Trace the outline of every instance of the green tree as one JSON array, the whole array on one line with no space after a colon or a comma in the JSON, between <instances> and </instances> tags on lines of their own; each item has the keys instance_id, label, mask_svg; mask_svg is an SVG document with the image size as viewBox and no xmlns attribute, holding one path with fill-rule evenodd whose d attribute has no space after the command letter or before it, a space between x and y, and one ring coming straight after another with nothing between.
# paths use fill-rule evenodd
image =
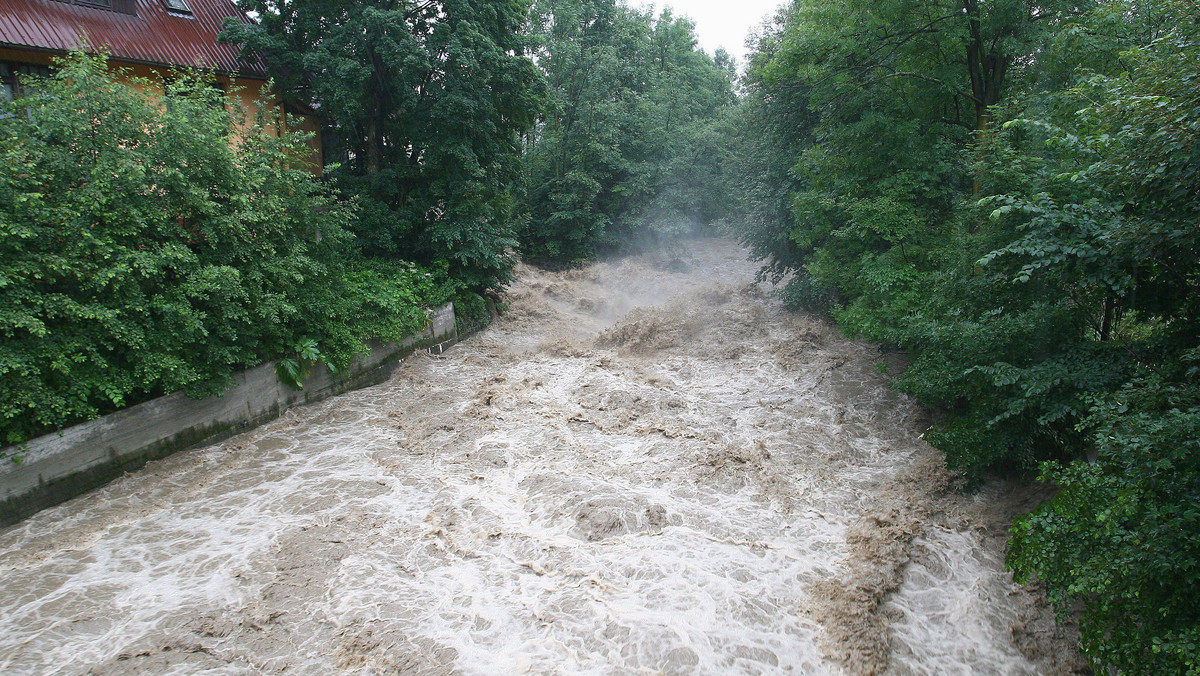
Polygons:
<instances>
[{"instance_id":1,"label":"green tree","mask_svg":"<svg viewBox=\"0 0 1200 676\"><path fill-rule=\"evenodd\" d=\"M1082 107L1043 123L1052 151L1047 159L1068 180L1091 186L1081 200L1059 185L1037 197L1037 202L1059 204L1056 209L1029 219L1030 200L1011 196L1006 203L1021 214L1023 236L996 253L1034 278L1054 274L1091 314L1090 342L1106 345L1124 367L1124 385L1093 390L1079 430L1087 434L1094 461L1044 465L1042 477L1062 487L1055 499L1016 524L1009 562L1023 579L1035 576L1047 582L1053 599L1064 612L1077 603L1084 607L1081 626L1085 650L1100 662L1133 674L1200 673L1200 614L1194 601L1200 593L1200 321L1200 186L1200 27L1188 2L1165 2L1148 12L1122 17L1140 45L1122 52L1113 74L1089 76L1074 89ZM1097 17L1101 29L1112 24L1111 13Z\"/></svg>"},{"instance_id":2,"label":"green tree","mask_svg":"<svg viewBox=\"0 0 1200 676\"><path fill-rule=\"evenodd\" d=\"M761 277L778 282L790 272L798 276L788 285L793 291L806 286L811 277L804 271L802 254L789 235L796 227L795 214L791 206L792 195L804 189L805 184L801 176L792 171L798 151L810 143L818 115L809 106L808 93L810 89L795 70L784 66L780 55L789 9L783 6L754 38L754 49L741 83L743 94L735 113L736 122L734 162L739 208L742 212L739 235L755 260L765 261ZM828 309L828 302L815 302L823 309ZM806 294L816 300L819 294L810 292Z\"/></svg>"},{"instance_id":3,"label":"green tree","mask_svg":"<svg viewBox=\"0 0 1200 676\"><path fill-rule=\"evenodd\" d=\"M849 0L831 4L796 1L763 36L747 77L747 126L772 142L748 148L746 158L765 158L747 179L777 177L746 202L752 216L744 237L779 272L795 271L787 293L794 303L830 312L848 333L884 340L911 352L913 362L894 382L943 414L926 438L946 452L950 463L975 477L996 466L1031 468L1043 460L1042 476L1062 488L1055 499L1016 525L1009 562L1020 578L1043 579L1060 611L1081 607L1084 648L1099 663L1130 673L1198 673L1196 598L1200 549L1196 431L1200 405L1197 287L1200 246L1198 33L1193 3L1173 0L1074 4L889 2L870 4Z\"/></svg>"},{"instance_id":4,"label":"green tree","mask_svg":"<svg viewBox=\"0 0 1200 676\"><path fill-rule=\"evenodd\" d=\"M494 2L479 0L380 0L353 3L345 0L245 0L240 7L258 14L258 24L228 23L224 38L262 56L289 96L319 109L330 123L326 140L330 153L340 154L341 166L329 172L340 189L359 198L362 209L352 227L367 255L447 267L452 276L474 292L497 288L510 279L515 227L520 223L513 187L520 174L521 135L532 126L544 91L540 75L529 57L524 28L528 20L528 3L521 0Z\"/></svg>"},{"instance_id":5,"label":"green tree","mask_svg":"<svg viewBox=\"0 0 1200 676\"><path fill-rule=\"evenodd\" d=\"M221 392L236 370L294 352L299 343L312 340L325 362L344 367L369 338L396 339L425 323L421 305L437 300L432 279L413 267L367 268L357 258L342 224L353 218L353 204L334 199L303 167L304 138L274 135L276 110L265 103L242 124L241 113L199 77L182 76L168 86L161 107L141 92L154 86L124 74L120 82L107 72L103 58L74 55L48 80L29 82L31 94L0 108L0 437L11 443L154 396L181 390L199 397Z\"/></svg>"},{"instance_id":6,"label":"green tree","mask_svg":"<svg viewBox=\"0 0 1200 676\"><path fill-rule=\"evenodd\" d=\"M934 435L955 465L976 471L1000 461L1030 462L1046 444L1070 447L1078 393L1112 375L1110 369L1090 372L1096 361L1086 348L1058 363L1040 358L1063 341L1067 317L1078 317L1078 310L1031 287L1011 288L976 270L976 260L1006 242L1004 234L982 227L977 210L963 208L991 190L981 172L1013 159L997 150L992 122L996 103L1046 78L1028 63L1087 8L1077 4L985 3L924 0L809 2L800 0L781 13L764 36L747 75L749 130L767 142L746 144L759 171L747 177L769 185L748 190L750 213L743 237L776 275L795 271L784 294L795 305L832 313L847 333L881 340L914 351L914 364L897 383L926 403L953 413ZM1016 301L1015 296L1046 302L1025 312L997 312ZM1032 383L1013 376L1028 366ZM778 193L781 175L788 189Z\"/></svg>"},{"instance_id":7,"label":"green tree","mask_svg":"<svg viewBox=\"0 0 1200 676\"><path fill-rule=\"evenodd\" d=\"M727 119L733 104L733 68L727 54L718 54L716 61L697 48L693 24L666 11L656 17L610 0L547 0L538 5L543 44L538 60L550 85L550 102L543 123L526 147L527 203L531 218L520 239L526 256L574 261L589 259L622 243L657 237L673 237L695 225L724 218L729 210L725 166L729 157Z\"/></svg>"}]
</instances>

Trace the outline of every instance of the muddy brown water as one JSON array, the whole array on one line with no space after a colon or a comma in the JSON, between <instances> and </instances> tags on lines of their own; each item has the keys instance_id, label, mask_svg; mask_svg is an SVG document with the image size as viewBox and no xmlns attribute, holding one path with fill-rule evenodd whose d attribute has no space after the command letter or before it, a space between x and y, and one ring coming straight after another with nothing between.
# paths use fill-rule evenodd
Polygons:
<instances>
[{"instance_id":1,"label":"muddy brown water","mask_svg":"<svg viewBox=\"0 0 1200 676\"><path fill-rule=\"evenodd\" d=\"M415 355L386 383L305 408L223 443L175 455L0 533L0 674L35 674L1026 674L1067 673L1081 668L1070 631L1057 627L1040 595L1014 585L1002 566L1006 523L1040 497L1030 487L996 482L971 496L956 494L938 453L922 441L923 416L913 402L889 390L876 365L888 361L871 345L845 340L821 320L785 312L754 280L755 265L731 242L712 241L556 274L524 267L509 295L511 309L490 328L439 357Z\"/></svg>"}]
</instances>

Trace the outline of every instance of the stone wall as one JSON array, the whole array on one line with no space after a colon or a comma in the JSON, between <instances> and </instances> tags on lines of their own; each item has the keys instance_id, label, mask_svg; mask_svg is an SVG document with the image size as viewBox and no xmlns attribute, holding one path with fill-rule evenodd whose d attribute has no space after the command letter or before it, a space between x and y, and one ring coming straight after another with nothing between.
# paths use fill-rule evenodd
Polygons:
<instances>
[{"instance_id":1,"label":"stone wall","mask_svg":"<svg viewBox=\"0 0 1200 676\"><path fill-rule=\"evenodd\" d=\"M219 397L195 400L178 393L145 402L97 419L28 441L24 446L0 450L0 527L10 525L40 510L78 496L148 462L201 443L211 443L270 421L291 407L382 382L389 377L402 357L424 347L438 353L457 340L456 320L452 303L435 310L430 325L422 332L399 343L372 346L371 352L335 377L322 365L315 365L302 390L295 390L277 380L274 361L235 375L235 385Z\"/></svg>"}]
</instances>

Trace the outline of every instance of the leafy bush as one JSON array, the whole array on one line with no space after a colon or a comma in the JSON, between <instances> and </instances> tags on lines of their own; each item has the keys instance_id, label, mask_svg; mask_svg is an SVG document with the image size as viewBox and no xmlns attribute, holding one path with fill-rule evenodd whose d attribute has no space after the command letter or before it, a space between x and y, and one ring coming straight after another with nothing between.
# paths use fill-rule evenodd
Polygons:
<instances>
[{"instance_id":1,"label":"leafy bush","mask_svg":"<svg viewBox=\"0 0 1200 676\"><path fill-rule=\"evenodd\" d=\"M1132 674L1200 673L1200 494L1200 256L1200 185L1195 180L1200 167L1200 30L1187 3L1166 2L1161 9L1176 12L1174 27L1156 40L1120 55L1130 70L1115 77L1094 76L1079 84L1080 98L1089 102L1048 135L1060 157L1082 156L1086 161L1061 174L1094 186L1095 194L1056 211L1057 228L1045 229L1033 218L1026 234L1007 249L1036 271L1069 262L1074 288L1097 287L1103 291L1091 304L1100 341L1115 343L1125 353L1130 377L1124 387L1094 388L1089 413L1077 428L1088 433L1095 461L1043 465L1042 478L1062 488L1052 502L1016 523L1009 563L1021 578L1042 578L1060 610L1082 605L1081 629L1085 650L1097 661ZM1080 238L1089 228L1098 234Z\"/></svg>"},{"instance_id":2,"label":"leafy bush","mask_svg":"<svg viewBox=\"0 0 1200 676\"><path fill-rule=\"evenodd\" d=\"M1200 592L1200 232L1200 27L1190 1L1009 4L968 3L949 13L936 3L794 0L762 39L747 76L749 128L769 142L749 145L750 176L775 182L744 202L754 211L743 238L772 263L764 274L796 273L787 298L808 308L827 308L845 332L898 345L912 354L912 364L894 383L944 415L926 438L945 452L949 463L976 478L999 467L1037 468L1062 489L1057 498L1017 524L1009 563L1023 579L1043 579L1060 610L1080 609L1085 650L1097 662L1132 674L1200 673L1200 619L1195 601Z\"/></svg>"},{"instance_id":3,"label":"leafy bush","mask_svg":"<svg viewBox=\"0 0 1200 676\"><path fill-rule=\"evenodd\" d=\"M108 72L103 58L77 54L62 62L52 78L31 83L31 93L0 110L0 441L13 442L161 394L178 391L201 397L222 392L235 371L291 352L306 339L317 342L324 361L345 366L369 337L396 338L423 325L422 305L439 301L435 279L408 265L377 266L359 257L342 225L352 220L355 206L328 193L295 158L308 152L300 135L275 135L277 110L264 100L255 111L240 111L199 77L183 76L167 86L160 102L138 91L155 91L154 83Z\"/></svg>"},{"instance_id":4,"label":"leafy bush","mask_svg":"<svg viewBox=\"0 0 1200 676\"><path fill-rule=\"evenodd\" d=\"M1036 577L1046 582L1052 600L1062 612L1070 612L1077 602L1082 604L1081 632L1084 648L1093 658L1131 674L1200 673L1200 540L1200 387L1168 387L1152 378L1130 385L1112 399L1096 407L1091 418L1097 455L1096 463L1045 464L1041 478L1062 488L1053 501L1016 522L1009 560L1021 581Z\"/></svg>"},{"instance_id":5,"label":"leafy bush","mask_svg":"<svg viewBox=\"0 0 1200 676\"><path fill-rule=\"evenodd\" d=\"M522 221L514 196L520 175L521 137L533 127L545 85L528 53L529 0L403 3L332 0L280 3L273 0L238 0L239 7L259 17L252 23L228 19L222 37L254 53L279 80L285 96L320 109L328 122L325 138L330 155L341 161L328 175L342 193L356 196L362 209L360 218L348 225L365 254L378 258L413 261L431 267L444 266L450 276L475 294L498 290L511 280L517 231Z\"/></svg>"}]
</instances>

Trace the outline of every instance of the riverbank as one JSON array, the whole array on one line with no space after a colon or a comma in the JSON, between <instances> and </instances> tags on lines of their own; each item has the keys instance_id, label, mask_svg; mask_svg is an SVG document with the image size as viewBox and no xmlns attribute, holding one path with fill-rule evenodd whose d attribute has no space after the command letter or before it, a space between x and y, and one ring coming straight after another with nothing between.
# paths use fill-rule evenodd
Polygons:
<instances>
[{"instance_id":1,"label":"riverbank","mask_svg":"<svg viewBox=\"0 0 1200 676\"><path fill-rule=\"evenodd\" d=\"M293 406L309 403L387 380L401 359L418 349L431 348L438 352L457 340L456 319L452 303L433 310L428 325L419 333L398 343L373 344L370 351L336 376L322 364L315 365L299 391L278 380L275 361L234 375L234 385L220 396L195 400L178 393L145 402L103 417L36 438L16 447L0 449L0 529L44 509L69 500L150 462L195 445L216 442L271 421Z\"/></svg>"},{"instance_id":2,"label":"riverbank","mask_svg":"<svg viewBox=\"0 0 1200 676\"><path fill-rule=\"evenodd\" d=\"M728 241L696 241L674 260L650 254L558 273L521 268L505 316L443 355L407 358L388 382L296 410L249 433L152 463L79 500L45 511L0 536L0 669L52 673L161 673L218 669L233 673L659 673L674 674L1061 673L1074 647L1035 592L1014 585L1002 566L1003 529L1012 501L953 494L937 453L921 439L925 416L911 400L888 389L874 345L842 339L825 321L788 312L753 280L756 266Z\"/></svg>"}]
</instances>

